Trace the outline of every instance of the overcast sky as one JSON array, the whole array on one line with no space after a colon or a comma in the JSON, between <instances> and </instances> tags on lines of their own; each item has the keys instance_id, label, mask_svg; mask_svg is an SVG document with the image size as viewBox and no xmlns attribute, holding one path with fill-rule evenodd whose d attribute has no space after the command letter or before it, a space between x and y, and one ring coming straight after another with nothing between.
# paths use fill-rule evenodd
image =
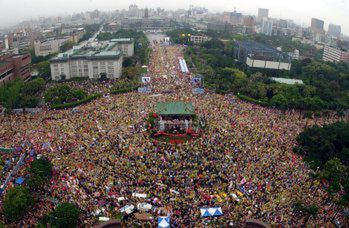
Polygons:
<instances>
[{"instance_id":1,"label":"overcast sky","mask_svg":"<svg viewBox=\"0 0 349 228\"><path fill-rule=\"evenodd\" d=\"M270 17L290 19L303 25L310 25L310 19L314 17L325 20L326 30L329 23L337 24L341 25L344 33L349 34L349 0L293 0L289 1L283 0L175 0L171 1L163 0L135 0L131 1L119 0L0 0L0 26L12 25L24 19L35 18L42 16L52 16L97 9L107 11L126 8L132 3L136 4L141 8L150 7L148 8L159 7L169 9L178 9L176 8L188 9L190 4L197 6L203 6L207 8L212 12L227 11L233 11L235 7L237 11L257 15L257 8L270 8Z\"/></svg>"}]
</instances>

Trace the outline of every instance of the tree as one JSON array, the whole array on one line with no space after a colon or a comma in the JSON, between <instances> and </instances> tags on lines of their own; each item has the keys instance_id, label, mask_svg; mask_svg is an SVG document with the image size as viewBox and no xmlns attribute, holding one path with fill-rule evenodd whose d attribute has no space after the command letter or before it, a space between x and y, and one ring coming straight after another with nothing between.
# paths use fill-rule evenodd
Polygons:
<instances>
[{"instance_id":1,"label":"tree","mask_svg":"<svg viewBox=\"0 0 349 228\"><path fill-rule=\"evenodd\" d=\"M54 211L49 214L49 222L52 227L65 228L75 228L77 224L80 215L80 211L75 205L68 203L64 203L59 205L58 205Z\"/></svg>"},{"instance_id":2,"label":"tree","mask_svg":"<svg viewBox=\"0 0 349 228\"><path fill-rule=\"evenodd\" d=\"M270 100L270 104L273 106L284 109L285 107L286 109L288 105L288 101L287 98L280 94L278 95L272 96L274 97Z\"/></svg>"},{"instance_id":3,"label":"tree","mask_svg":"<svg viewBox=\"0 0 349 228\"><path fill-rule=\"evenodd\" d=\"M73 41L69 41L65 43L60 47L60 52L65 52L73 48L75 44L75 42Z\"/></svg>"},{"instance_id":4,"label":"tree","mask_svg":"<svg viewBox=\"0 0 349 228\"><path fill-rule=\"evenodd\" d=\"M140 75L141 69L138 67L126 67L128 68L124 68L122 74L123 78L130 80L138 80Z\"/></svg>"},{"instance_id":5,"label":"tree","mask_svg":"<svg viewBox=\"0 0 349 228\"><path fill-rule=\"evenodd\" d=\"M208 49L223 49L224 47L224 43L218 39L214 38L202 44L202 47L204 47Z\"/></svg>"},{"instance_id":6,"label":"tree","mask_svg":"<svg viewBox=\"0 0 349 228\"><path fill-rule=\"evenodd\" d=\"M235 88L240 88L245 84L247 83L247 78L246 74L238 69L234 68L224 68L223 71L224 75L230 76L232 78L233 82Z\"/></svg>"},{"instance_id":7,"label":"tree","mask_svg":"<svg viewBox=\"0 0 349 228\"><path fill-rule=\"evenodd\" d=\"M303 217L305 216L304 222L303 223L303 227L306 227L306 225L311 217L315 218L316 217L318 213L318 209L317 205L313 204L309 205L309 206L302 203L303 202L298 201L293 204L293 206L294 212L299 215Z\"/></svg>"},{"instance_id":8,"label":"tree","mask_svg":"<svg viewBox=\"0 0 349 228\"><path fill-rule=\"evenodd\" d=\"M34 95L44 88L45 82L45 80L41 78L37 78L35 79L30 81L24 84L21 90L21 92L27 95Z\"/></svg>"},{"instance_id":9,"label":"tree","mask_svg":"<svg viewBox=\"0 0 349 228\"><path fill-rule=\"evenodd\" d=\"M6 218L12 222L17 221L23 217L31 206L34 204L34 200L32 196L30 194L28 190L21 186L17 186L19 187L14 187L9 190L6 194L4 202L4 214Z\"/></svg>"},{"instance_id":10,"label":"tree","mask_svg":"<svg viewBox=\"0 0 349 228\"><path fill-rule=\"evenodd\" d=\"M44 158L34 160L31 164L31 166L29 170L30 172L41 176L45 178L50 178L52 175L52 169L53 165L52 164L48 159Z\"/></svg>"},{"instance_id":11,"label":"tree","mask_svg":"<svg viewBox=\"0 0 349 228\"><path fill-rule=\"evenodd\" d=\"M50 77L51 75L51 73L50 64L48 60L44 61L42 61L36 64L35 67L37 70L40 76Z\"/></svg>"},{"instance_id":12,"label":"tree","mask_svg":"<svg viewBox=\"0 0 349 228\"><path fill-rule=\"evenodd\" d=\"M0 103L5 107L9 109L19 108L32 107L36 107L39 102L39 98L36 94L44 87L44 83L43 79L37 79L27 82L25 82L21 79L18 78L10 82L9 82L3 86L0 86Z\"/></svg>"},{"instance_id":13,"label":"tree","mask_svg":"<svg viewBox=\"0 0 349 228\"><path fill-rule=\"evenodd\" d=\"M313 204L311 205L306 207L306 210L305 210L307 214L307 216L304 222L304 228L308 222L310 218L314 218L316 217L318 213L318 209L317 205Z\"/></svg>"},{"instance_id":14,"label":"tree","mask_svg":"<svg viewBox=\"0 0 349 228\"><path fill-rule=\"evenodd\" d=\"M41 187L48 182L52 175L52 168L53 166L51 162L45 158L39 158L41 159L34 160L31 164L31 166L28 171L30 172L28 183L29 188L33 190L35 190Z\"/></svg>"},{"instance_id":15,"label":"tree","mask_svg":"<svg viewBox=\"0 0 349 228\"><path fill-rule=\"evenodd\" d=\"M69 86L64 84L62 85L58 85L54 87L49 88L46 92L45 95L45 102L53 104L63 104L65 103L83 99L87 96L87 92L83 90L79 89L73 89Z\"/></svg>"},{"instance_id":16,"label":"tree","mask_svg":"<svg viewBox=\"0 0 349 228\"><path fill-rule=\"evenodd\" d=\"M323 169L321 173L321 176L329 181L331 184L330 188L334 191L338 191L340 189L340 185L341 181L345 175L346 170L347 170L346 166L341 163L340 159L336 158L334 158L329 160L325 163L325 164Z\"/></svg>"}]
</instances>

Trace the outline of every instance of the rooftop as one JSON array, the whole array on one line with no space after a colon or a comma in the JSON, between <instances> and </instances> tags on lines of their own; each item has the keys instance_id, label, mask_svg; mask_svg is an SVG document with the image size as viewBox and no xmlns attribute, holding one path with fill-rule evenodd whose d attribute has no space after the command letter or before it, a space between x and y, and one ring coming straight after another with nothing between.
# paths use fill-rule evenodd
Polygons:
<instances>
[{"instance_id":1,"label":"rooftop","mask_svg":"<svg viewBox=\"0 0 349 228\"><path fill-rule=\"evenodd\" d=\"M112 39L111 42L122 43L132 43L133 41L133 39L131 38L120 38L116 39Z\"/></svg>"},{"instance_id":2,"label":"rooftop","mask_svg":"<svg viewBox=\"0 0 349 228\"><path fill-rule=\"evenodd\" d=\"M276 82L290 85L301 84L301 85L304 84L302 80L294 79L285 78L281 78L271 77L271 81L272 80Z\"/></svg>"},{"instance_id":3,"label":"rooftop","mask_svg":"<svg viewBox=\"0 0 349 228\"><path fill-rule=\"evenodd\" d=\"M290 61L290 57L285 53L274 48L258 42L250 40L247 40L243 41L236 41L237 45L246 50L248 57L255 59L269 59L286 60Z\"/></svg>"},{"instance_id":4,"label":"rooftop","mask_svg":"<svg viewBox=\"0 0 349 228\"><path fill-rule=\"evenodd\" d=\"M114 49L115 45L116 45L115 42L94 42L84 46L78 46L66 52L58 54L58 55L50 60L51 61L53 62L58 61L66 61L69 59L99 59L108 58L106 59L115 58L120 58L122 55L120 51Z\"/></svg>"},{"instance_id":5,"label":"rooftop","mask_svg":"<svg viewBox=\"0 0 349 228\"><path fill-rule=\"evenodd\" d=\"M191 103L177 102L158 102L156 106L156 113L159 115L195 115L195 111L193 106Z\"/></svg>"}]
</instances>

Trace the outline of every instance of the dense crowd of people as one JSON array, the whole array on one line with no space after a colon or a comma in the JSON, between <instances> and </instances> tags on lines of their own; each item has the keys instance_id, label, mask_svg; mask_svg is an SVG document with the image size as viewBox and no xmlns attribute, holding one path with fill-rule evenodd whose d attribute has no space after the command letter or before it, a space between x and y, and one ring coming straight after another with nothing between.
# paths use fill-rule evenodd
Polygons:
<instances>
[{"instance_id":1,"label":"dense crowd of people","mask_svg":"<svg viewBox=\"0 0 349 228\"><path fill-rule=\"evenodd\" d=\"M32 149L48 158L54 165L55 176L42 194L41 201L24 219L25 224L33 225L45 214L53 209L55 202L73 202L84 212L80 222L87 226L94 223L97 211L103 211L103 215L110 217L124 206L144 202L152 205L154 210L148 211L155 218L159 215L170 215L172 227L192 227L210 222L200 217L200 207L222 207L223 215L217 221L237 226L250 218L259 219L272 225L293 226L300 226L304 219L295 216L291 204L298 200L308 204L315 203L320 209L318 216L309 222L313 225L328 226L339 208L329 200L326 190L309 176L309 171L300 158L291 151L296 144L295 138L306 125L334 123L340 118L332 114L325 118L303 119L299 112L270 109L237 100L234 95L222 95L211 93L200 95L191 94L190 75L181 75L177 59L182 56L183 46L154 46L149 67L149 74L151 78L152 94L130 93L112 96L108 94L88 104L79 107L74 112L70 109L64 110L44 110L40 113L33 114L0 116L0 147L15 147L26 141L30 142ZM147 130L147 116L155 110L156 102L180 101L193 103L197 113L205 117L207 128L200 138L177 145L154 140ZM105 84L95 84L91 87L103 92ZM147 194L146 198L133 197L132 193ZM135 223L136 219L130 215L127 220L127 224ZM337 213L337 219L342 219L342 213Z\"/></svg>"}]
</instances>

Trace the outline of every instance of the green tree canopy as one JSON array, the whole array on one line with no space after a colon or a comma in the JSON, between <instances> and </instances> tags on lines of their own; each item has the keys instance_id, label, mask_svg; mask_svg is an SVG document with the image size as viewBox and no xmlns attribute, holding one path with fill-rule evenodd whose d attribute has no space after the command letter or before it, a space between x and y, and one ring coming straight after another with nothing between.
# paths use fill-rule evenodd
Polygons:
<instances>
[{"instance_id":1,"label":"green tree canopy","mask_svg":"<svg viewBox=\"0 0 349 228\"><path fill-rule=\"evenodd\" d=\"M41 79L36 79L26 82L18 78L12 81L11 81L0 87L0 104L9 109L20 108L33 108L37 106L39 102L38 92L42 90L44 87L45 82Z\"/></svg>"},{"instance_id":2,"label":"green tree canopy","mask_svg":"<svg viewBox=\"0 0 349 228\"><path fill-rule=\"evenodd\" d=\"M63 228L75 228L77 225L78 220L80 215L80 211L75 205L68 203L65 203L58 205L54 211L49 214L49 222L52 227Z\"/></svg>"},{"instance_id":3,"label":"green tree canopy","mask_svg":"<svg viewBox=\"0 0 349 228\"><path fill-rule=\"evenodd\" d=\"M4 214L6 218L12 222L20 220L34 203L34 199L33 198L30 194L28 190L21 186L17 186L19 187L14 187L9 190L8 191L5 196L4 205Z\"/></svg>"},{"instance_id":4,"label":"green tree canopy","mask_svg":"<svg viewBox=\"0 0 349 228\"><path fill-rule=\"evenodd\" d=\"M79 89L74 89L67 85L63 84L62 85L58 85L50 88L46 91L45 96L45 102L53 104L63 104L69 102L80 100L86 97L87 96L87 92L83 90Z\"/></svg>"},{"instance_id":5,"label":"green tree canopy","mask_svg":"<svg viewBox=\"0 0 349 228\"><path fill-rule=\"evenodd\" d=\"M288 101L286 97L280 94L278 95L273 96L270 102L271 105L279 108L283 108L282 109L287 107L288 105Z\"/></svg>"},{"instance_id":6,"label":"green tree canopy","mask_svg":"<svg viewBox=\"0 0 349 228\"><path fill-rule=\"evenodd\" d=\"M28 171L30 172L28 183L29 187L33 190L37 189L41 187L48 182L52 175L52 168L53 166L51 162L45 158L35 159L31 164L31 166Z\"/></svg>"}]
</instances>

